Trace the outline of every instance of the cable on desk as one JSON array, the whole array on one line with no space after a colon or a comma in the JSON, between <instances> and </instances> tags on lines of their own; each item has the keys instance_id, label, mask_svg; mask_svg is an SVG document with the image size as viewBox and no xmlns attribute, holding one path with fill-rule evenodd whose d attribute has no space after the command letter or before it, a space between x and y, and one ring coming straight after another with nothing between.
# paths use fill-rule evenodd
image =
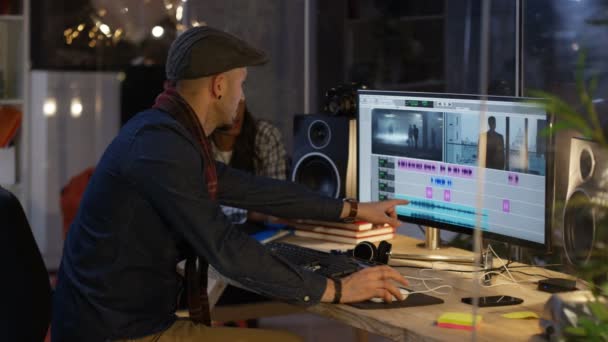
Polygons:
<instances>
[{"instance_id":1,"label":"cable on desk","mask_svg":"<svg viewBox=\"0 0 608 342\"><path fill-rule=\"evenodd\" d=\"M420 291L416 291L410 292L410 294L415 293L426 293L430 292L435 293L439 295L449 295L453 291L453 287L450 285L440 285L432 288L425 282L428 281L444 281L444 279L443 278L433 277L427 277L423 278L419 277L406 276L404 275L403 277L408 279L412 279L421 281L421 283L426 289L427 290ZM442 288L448 288L451 290L447 292L441 292L436 290L440 289ZM412 284L412 286L418 286L413 284Z\"/></svg>"},{"instance_id":2,"label":"cable on desk","mask_svg":"<svg viewBox=\"0 0 608 342\"><path fill-rule=\"evenodd\" d=\"M454 288L450 285L440 285L432 288L429 288L427 285L427 290L415 291L410 292L408 295L410 294L421 293L427 293L431 292L436 294L439 295L449 295L452 293L453 289ZM447 292L444 292L436 291L441 288L448 288L451 290Z\"/></svg>"},{"instance_id":3,"label":"cable on desk","mask_svg":"<svg viewBox=\"0 0 608 342\"><path fill-rule=\"evenodd\" d=\"M550 277L545 275L539 274L534 274L528 273L521 271L513 270L510 272L515 273L520 273L529 276L535 276L542 277L548 279L552 277Z\"/></svg>"},{"instance_id":4,"label":"cable on desk","mask_svg":"<svg viewBox=\"0 0 608 342\"><path fill-rule=\"evenodd\" d=\"M487 288L499 286L512 285L520 286L523 283L537 283L537 281L536 280L532 281L526 280L516 280L512 278L506 276L500 272L493 271L491 272L486 272L481 275L478 279L480 283L480 286ZM488 285L484 285L483 283L483 279L489 274L496 275L500 277L506 278L509 282L507 283L503 283Z\"/></svg>"},{"instance_id":5,"label":"cable on desk","mask_svg":"<svg viewBox=\"0 0 608 342\"><path fill-rule=\"evenodd\" d=\"M560 266L564 266L564 264L549 264L545 265L522 265L509 267L512 269L515 268L529 268L533 267L540 268L555 267Z\"/></svg>"}]
</instances>

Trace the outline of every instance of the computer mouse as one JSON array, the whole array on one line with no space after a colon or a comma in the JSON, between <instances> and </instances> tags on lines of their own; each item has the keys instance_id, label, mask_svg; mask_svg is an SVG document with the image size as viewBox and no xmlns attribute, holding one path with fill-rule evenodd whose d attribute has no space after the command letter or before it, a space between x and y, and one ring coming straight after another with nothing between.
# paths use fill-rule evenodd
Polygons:
<instances>
[{"instance_id":1,"label":"computer mouse","mask_svg":"<svg viewBox=\"0 0 608 342\"><path fill-rule=\"evenodd\" d=\"M407 290L402 288L399 288L399 290L403 297L403 300L405 300L408 296L410 292L410 291ZM384 301L384 299L379 297L374 297L369 300L376 303L383 303ZM394 295L393 297L393 301L397 301L398 300Z\"/></svg>"}]
</instances>

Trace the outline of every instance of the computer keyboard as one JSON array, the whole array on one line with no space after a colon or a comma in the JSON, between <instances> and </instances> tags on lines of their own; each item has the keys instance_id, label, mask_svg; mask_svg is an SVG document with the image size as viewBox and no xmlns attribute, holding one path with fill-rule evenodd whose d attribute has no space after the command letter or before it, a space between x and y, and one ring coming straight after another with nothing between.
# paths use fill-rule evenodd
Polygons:
<instances>
[{"instance_id":1,"label":"computer keyboard","mask_svg":"<svg viewBox=\"0 0 608 342\"><path fill-rule=\"evenodd\" d=\"M281 242L271 242L265 245L274 253L281 256L290 262L305 269L322 275L331 278L341 278L349 275L363 268L373 265L348 256L344 254L332 254L315 250L308 248Z\"/></svg>"}]
</instances>

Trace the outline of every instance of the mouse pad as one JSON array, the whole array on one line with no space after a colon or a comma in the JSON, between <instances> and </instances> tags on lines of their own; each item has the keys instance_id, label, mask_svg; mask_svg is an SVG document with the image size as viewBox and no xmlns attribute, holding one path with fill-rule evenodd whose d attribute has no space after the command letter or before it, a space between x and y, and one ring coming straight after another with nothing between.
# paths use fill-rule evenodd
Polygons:
<instances>
[{"instance_id":1,"label":"mouse pad","mask_svg":"<svg viewBox=\"0 0 608 342\"><path fill-rule=\"evenodd\" d=\"M388 303L383 302L379 303L369 301L354 303L346 304L360 309L370 310L368 309L388 309L408 307L423 306L445 303L442 299L431 296L421 293L414 293L409 295L405 300L401 301L395 301ZM409 291L413 292L412 290Z\"/></svg>"}]
</instances>

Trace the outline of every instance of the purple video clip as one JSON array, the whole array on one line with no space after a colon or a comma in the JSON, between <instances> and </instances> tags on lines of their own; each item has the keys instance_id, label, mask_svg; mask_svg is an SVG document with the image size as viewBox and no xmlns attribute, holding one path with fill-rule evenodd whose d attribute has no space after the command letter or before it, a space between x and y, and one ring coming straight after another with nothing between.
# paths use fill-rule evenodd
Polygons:
<instances>
[{"instance_id":1,"label":"purple video clip","mask_svg":"<svg viewBox=\"0 0 608 342\"><path fill-rule=\"evenodd\" d=\"M402 159L397 162L399 169L410 170L434 174L437 173L437 167L436 163L432 162L426 162L415 160L406 159Z\"/></svg>"},{"instance_id":2,"label":"purple video clip","mask_svg":"<svg viewBox=\"0 0 608 342\"><path fill-rule=\"evenodd\" d=\"M508 184L511 185L518 185L519 183L519 175L514 173L509 173L508 176Z\"/></svg>"},{"instance_id":3,"label":"purple video clip","mask_svg":"<svg viewBox=\"0 0 608 342\"><path fill-rule=\"evenodd\" d=\"M426 187L426 198L428 199L432 199L433 197L433 188L431 187Z\"/></svg>"},{"instance_id":4,"label":"purple video clip","mask_svg":"<svg viewBox=\"0 0 608 342\"><path fill-rule=\"evenodd\" d=\"M440 172L444 174L447 169L447 174L451 176L465 178L473 178L473 170L472 168L459 165L441 165L440 168Z\"/></svg>"},{"instance_id":5,"label":"purple video clip","mask_svg":"<svg viewBox=\"0 0 608 342\"><path fill-rule=\"evenodd\" d=\"M508 213L510 212L510 200L505 199L504 201L503 199L502 208L503 212Z\"/></svg>"},{"instance_id":6,"label":"purple video clip","mask_svg":"<svg viewBox=\"0 0 608 342\"><path fill-rule=\"evenodd\" d=\"M449 202L451 202L451 190L444 190L444 201Z\"/></svg>"}]
</instances>

